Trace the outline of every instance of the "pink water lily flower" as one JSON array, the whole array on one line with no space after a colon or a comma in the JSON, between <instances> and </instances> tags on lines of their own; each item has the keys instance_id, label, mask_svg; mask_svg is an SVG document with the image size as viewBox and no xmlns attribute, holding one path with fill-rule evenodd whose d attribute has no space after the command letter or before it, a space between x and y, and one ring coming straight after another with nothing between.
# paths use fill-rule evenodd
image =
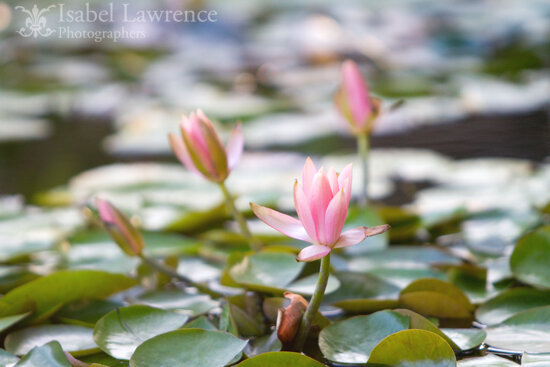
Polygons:
<instances>
[{"instance_id":1,"label":"pink water lily flower","mask_svg":"<svg viewBox=\"0 0 550 367\"><path fill-rule=\"evenodd\" d=\"M346 60L342 65L342 84L335 96L335 103L342 116L348 121L352 130L355 134L362 134L370 131L372 124L378 113L379 107L379 100L370 97L369 89L356 63L350 60Z\"/></svg>"},{"instance_id":2,"label":"pink water lily flower","mask_svg":"<svg viewBox=\"0 0 550 367\"><path fill-rule=\"evenodd\" d=\"M327 173L322 168L318 171L312 160L308 158L305 164L302 175L302 184L296 180L294 187L294 198L295 206L299 219L287 215L266 207L251 203L251 208L257 217L276 230L290 237L308 242L313 244L301 250L297 258L298 261L313 261L328 255L333 248L348 247L359 243L367 237L377 235L390 229L389 225L383 225L369 228L362 226L342 232L348 209L351 195L352 177L352 164L348 164L339 175L332 167Z\"/></svg>"},{"instance_id":3,"label":"pink water lily flower","mask_svg":"<svg viewBox=\"0 0 550 367\"><path fill-rule=\"evenodd\" d=\"M243 151L244 140L240 124L237 124L233 131L226 148L221 142L217 133L209 120L200 109L195 113L191 113L188 117L184 115L181 124L181 138L171 133L169 137L171 147L178 159L190 170L203 176L209 180L215 182L223 182L239 160Z\"/></svg>"}]
</instances>

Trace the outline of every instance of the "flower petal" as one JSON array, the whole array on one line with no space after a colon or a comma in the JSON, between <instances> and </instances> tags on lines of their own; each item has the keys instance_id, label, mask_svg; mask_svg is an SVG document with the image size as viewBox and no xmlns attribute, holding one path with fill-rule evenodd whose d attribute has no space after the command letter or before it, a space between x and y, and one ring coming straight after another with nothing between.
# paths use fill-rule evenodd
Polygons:
<instances>
[{"instance_id":1,"label":"flower petal","mask_svg":"<svg viewBox=\"0 0 550 367\"><path fill-rule=\"evenodd\" d=\"M358 67L357 64L350 60L343 62L342 68L343 86L345 88L345 92L354 122L359 129L366 124L367 120L371 113L370 97L368 88Z\"/></svg>"},{"instance_id":2,"label":"flower petal","mask_svg":"<svg viewBox=\"0 0 550 367\"><path fill-rule=\"evenodd\" d=\"M269 208L258 205L254 203L250 203L250 206L255 215L265 223L280 232L290 237L309 242L313 242L306 232L300 221L292 217Z\"/></svg>"},{"instance_id":3,"label":"flower petal","mask_svg":"<svg viewBox=\"0 0 550 367\"><path fill-rule=\"evenodd\" d=\"M385 224L380 226L370 227L370 228L363 226L352 229L345 232L341 235L339 239L333 247L334 248L339 248L351 246L359 243L367 237L374 236L385 232L391 228L389 225Z\"/></svg>"},{"instance_id":4,"label":"flower petal","mask_svg":"<svg viewBox=\"0 0 550 367\"><path fill-rule=\"evenodd\" d=\"M311 245L301 250L297 257L297 261L303 261L307 262L317 260L325 256L330 253L331 249L330 247L321 245Z\"/></svg>"},{"instance_id":5,"label":"flower petal","mask_svg":"<svg viewBox=\"0 0 550 367\"><path fill-rule=\"evenodd\" d=\"M195 166L192 160L182 139L171 133L169 135L169 141L172 149L174 153L181 163L191 171L198 173L200 173Z\"/></svg>"},{"instance_id":6,"label":"flower petal","mask_svg":"<svg viewBox=\"0 0 550 367\"><path fill-rule=\"evenodd\" d=\"M309 197L314 177L317 172L317 169L315 165L310 157L308 157L304 166L302 173L302 184L304 192L305 193L307 197Z\"/></svg>"},{"instance_id":7,"label":"flower petal","mask_svg":"<svg viewBox=\"0 0 550 367\"><path fill-rule=\"evenodd\" d=\"M315 224L309 204L302 187L297 181L295 181L294 188L294 197L295 207L299 218L305 230L314 243L319 241Z\"/></svg>"},{"instance_id":8,"label":"flower petal","mask_svg":"<svg viewBox=\"0 0 550 367\"><path fill-rule=\"evenodd\" d=\"M391 226L387 224L383 224L385 225L381 225L373 227L368 227L365 231L366 237L374 236L380 234L381 234L391 229Z\"/></svg>"},{"instance_id":9,"label":"flower petal","mask_svg":"<svg viewBox=\"0 0 550 367\"><path fill-rule=\"evenodd\" d=\"M346 199L349 205L350 197L351 199L352 182L353 166L352 164L348 164L342 171L338 177L339 188L344 190L344 192L346 195Z\"/></svg>"},{"instance_id":10,"label":"flower petal","mask_svg":"<svg viewBox=\"0 0 550 367\"><path fill-rule=\"evenodd\" d=\"M233 130L229 141L226 149L228 162L228 166L230 170L233 169L239 160L243 152L244 144L244 136L243 136L241 123L238 123Z\"/></svg>"},{"instance_id":11,"label":"flower petal","mask_svg":"<svg viewBox=\"0 0 550 367\"><path fill-rule=\"evenodd\" d=\"M308 200L316 230L318 238L320 244L329 244L325 234L325 215L329 204L333 197L332 191L327 177L322 167L314 177L310 195L309 194Z\"/></svg>"},{"instance_id":12,"label":"flower petal","mask_svg":"<svg viewBox=\"0 0 550 367\"><path fill-rule=\"evenodd\" d=\"M365 230L366 232L367 227L362 226L347 231L342 233L340 237L333 247L334 248L339 248L351 246L359 243L365 239L366 235Z\"/></svg>"},{"instance_id":13,"label":"flower petal","mask_svg":"<svg viewBox=\"0 0 550 367\"><path fill-rule=\"evenodd\" d=\"M325 227L324 227L327 244L332 245L339 239L342 230L344 225L348 210L348 204L346 201L346 196L343 190L340 190L333 198L329 204L326 211L325 218Z\"/></svg>"},{"instance_id":14,"label":"flower petal","mask_svg":"<svg viewBox=\"0 0 550 367\"><path fill-rule=\"evenodd\" d=\"M333 195L335 195L338 193L339 189L338 179L338 175L335 170L334 167L331 167L328 172L327 176L330 184Z\"/></svg>"}]
</instances>

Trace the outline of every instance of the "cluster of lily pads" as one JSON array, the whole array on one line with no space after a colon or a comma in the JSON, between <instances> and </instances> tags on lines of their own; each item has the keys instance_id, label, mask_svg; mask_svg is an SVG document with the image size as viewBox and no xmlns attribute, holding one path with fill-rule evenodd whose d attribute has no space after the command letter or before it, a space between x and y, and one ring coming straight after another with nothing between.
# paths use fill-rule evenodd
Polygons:
<instances>
[{"instance_id":1,"label":"cluster of lily pads","mask_svg":"<svg viewBox=\"0 0 550 367\"><path fill-rule=\"evenodd\" d=\"M431 200L418 198L415 206L396 207L371 203L369 180L351 182L354 176L378 175L375 153L369 160L368 137L384 106L370 95L357 67L349 61L343 66L343 81L334 101L358 139L360 172L341 162L356 159L344 156L317 159L327 166L336 166L343 171L317 169L311 160L286 154L244 155L238 168L244 141L238 125L225 149L212 123L200 112L184 118L179 135L169 137L173 152L189 170L173 165L142 164L109 166L79 175L66 186L44 194L39 200L53 208L23 207L13 198L0 201L1 269L0 327L3 343L1 366L129 366L134 367L165 366L220 367L358 365L383 366L543 366L550 363L550 269L547 265L550 254L550 168L498 163L462 171L454 166L452 182L431 190ZM501 200L487 200L493 189L461 187L459 181L478 169L506 187L496 191ZM445 166L442 159L436 159L412 172L400 171L411 176ZM302 177L292 185L292 180L305 160ZM253 218L257 217L279 232Z\"/></svg>"}]
</instances>

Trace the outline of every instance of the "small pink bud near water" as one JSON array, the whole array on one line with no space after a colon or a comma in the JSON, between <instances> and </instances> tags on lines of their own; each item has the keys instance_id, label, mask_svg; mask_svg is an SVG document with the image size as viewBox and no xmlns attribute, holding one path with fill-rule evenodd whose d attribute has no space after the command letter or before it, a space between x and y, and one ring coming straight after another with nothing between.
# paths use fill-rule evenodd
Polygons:
<instances>
[{"instance_id":1,"label":"small pink bud near water","mask_svg":"<svg viewBox=\"0 0 550 367\"><path fill-rule=\"evenodd\" d=\"M378 115L380 102L379 99L371 98L368 87L356 63L350 60L346 60L342 65L342 85L336 93L334 98L335 104L340 113L348 122L354 134L364 134L370 132L374 121Z\"/></svg>"},{"instance_id":2,"label":"small pink bud near water","mask_svg":"<svg viewBox=\"0 0 550 367\"><path fill-rule=\"evenodd\" d=\"M244 140L240 124L237 124L232 133L226 148L223 146L216 131L209 120L200 109L196 113L192 113L188 116L183 116L181 124L181 137L178 137L174 134L169 134L170 146L177 157L189 170L201 175L207 179L214 182L223 182L239 160L243 151Z\"/></svg>"},{"instance_id":3,"label":"small pink bud near water","mask_svg":"<svg viewBox=\"0 0 550 367\"><path fill-rule=\"evenodd\" d=\"M132 256L136 256L142 253L144 246L144 241L140 232L130 222L128 218L113 205L107 201L98 198L96 202L100 218L102 221L106 230L111 237L125 253Z\"/></svg>"},{"instance_id":4,"label":"small pink bud near water","mask_svg":"<svg viewBox=\"0 0 550 367\"><path fill-rule=\"evenodd\" d=\"M312 244L300 251L297 260L302 261L313 261L328 255L332 249L351 246L360 243L367 237L383 233L391 228L388 224L369 228L362 226L342 232L347 214L351 196L352 174L352 164L348 164L339 175L332 167L327 173L322 168L318 171L312 160L308 157L302 173L302 183L296 181L294 185L294 201L299 220L287 215L266 207L251 203L251 208L257 217L273 228L290 237L308 242Z\"/></svg>"}]
</instances>

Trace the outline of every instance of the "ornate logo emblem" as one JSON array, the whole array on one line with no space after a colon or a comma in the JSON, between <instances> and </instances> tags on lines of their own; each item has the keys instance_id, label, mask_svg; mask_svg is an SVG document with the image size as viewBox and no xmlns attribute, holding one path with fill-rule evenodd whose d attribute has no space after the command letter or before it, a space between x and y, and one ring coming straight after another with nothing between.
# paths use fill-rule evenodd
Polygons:
<instances>
[{"instance_id":1,"label":"ornate logo emblem","mask_svg":"<svg viewBox=\"0 0 550 367\"><path fill-rule=\"evenodd\" d=\"M17 31L21 36L26 37L31 37L37 38L38 36L47 37L56 31L50 28L46 27L47 20L44 14L49 11L57 5L51 5L46 8L39 9L35 3L31 11L22 6L16 6L15 9L20 10L24 13L28 15L25 21L25 26L21 28Z\"/></svg>"}]
</instances>

